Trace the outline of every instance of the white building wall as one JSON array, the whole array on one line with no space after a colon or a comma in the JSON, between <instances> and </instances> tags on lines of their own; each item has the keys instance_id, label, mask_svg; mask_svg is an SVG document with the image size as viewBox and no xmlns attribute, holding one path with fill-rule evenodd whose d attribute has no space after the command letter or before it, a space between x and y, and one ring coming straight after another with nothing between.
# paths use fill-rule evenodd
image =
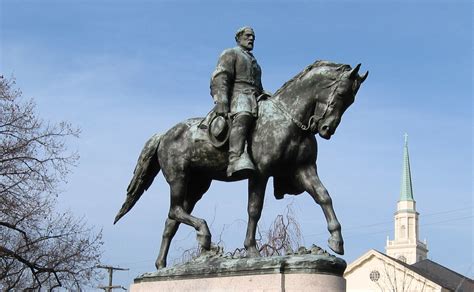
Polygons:
<instances>
[{"instance_id":1,"label":"white building wall","mask_svg":"<svg viewBox=\"0 0 474 292\"><path fill-rule=\"evenodd\" d=\"M424 278L401 265L395 264L389 261L384 260L375 256L371 256L356 265L359 260L357 260L349 267L344 276L347 282L347 291L358 292L382 291L417 292L442 292L444 291L442 287Z\"/></svg>"}]
</instances>

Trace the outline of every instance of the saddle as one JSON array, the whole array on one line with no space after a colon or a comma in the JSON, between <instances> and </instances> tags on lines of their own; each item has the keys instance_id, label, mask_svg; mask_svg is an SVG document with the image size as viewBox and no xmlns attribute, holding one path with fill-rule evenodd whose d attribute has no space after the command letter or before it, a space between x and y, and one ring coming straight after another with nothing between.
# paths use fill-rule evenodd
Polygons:
<instances>
[{"instance_id":1,"label":"saddle","mask_svg":"<svg viewBox=\"0 0 474 292\"><path fill-rule=\"evenodd\" d=\"M214 147L219 148L224 146L227 144L230 133L231 125L231 118L227 115L224 117L217 114L213 108L202 121L198 125L198 129L204 130L207 134L209 140ZM265 91L256 98L257 103L268 98L272 96L272 94Z\"/></svg>"}]
</instances>

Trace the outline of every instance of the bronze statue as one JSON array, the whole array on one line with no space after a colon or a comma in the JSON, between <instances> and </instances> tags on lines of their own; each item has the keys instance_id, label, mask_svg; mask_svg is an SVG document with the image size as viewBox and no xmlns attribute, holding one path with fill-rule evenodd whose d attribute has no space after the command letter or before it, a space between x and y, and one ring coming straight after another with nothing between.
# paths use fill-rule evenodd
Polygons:
<instances>
[{"instance_id":1,"label":"bronze statue","mask_svg":"<svg viewBox=\"0 0 474 292\"><path fill-rule=\"evenodd\" d=\"M275 198L280 199L286 194L297 195L306 190L321 207L324 213L330 235L328 242L329 247L338 254L344 253L341 225L337 219L329 194L319 179L316 166L317 146L315 133L328 140L334 134L344 112L354 101L358 89L369 73L358 75L360 64L353 69L349 66L325 61L316 61L283 85L272 97L264 96L258 102L258 118L248 140L248 155L253 159L255 171L249 178L248 193L248 225L244 244L248 257L259 257L255 239L257 223L260 218L263 205L266 185L269 177L273 177ZM210 250L211 236L206 220L190 215L194 207L211 185L212 180L233 181L240 179L227 175L230 155L226 147L215 147L199 127L203 118L194 118L178 124L162 135L156 134L145 145L141 153L131 181L128 187L126 200L115 218L114 224L129 211L148 188L161 169L166 180L170 186L171 203L156 264L158 269L166 266L166 260L171 241L181 223L194 227L197 232L197 239L202 249ZM224 114L230 111L230 115L235 114L234 123L238 120L240 105L232 105L232 95L229 110L226 106L225 99L226 87L213 87L213 95L216 101L218 113ZM263 90L260 81L256 79L254 85L247 87L253 98ZM253 39L250 33L247 38L249 47ZM219 79L219 65L213 79ZM243 140L239 140L238 148L239 153ZM241 86L234 80L234 87ZM244 28L244 34L251 31ZM244 109L254 110L252 106Z\"/></svg>"},{"instance_id":2,"label":"bronze statue","mask_svg":"<svg viewBox=\"0 0 474 292\"><path fill-rule=\"evenodd\" d=\"M254 30L250 27L243 27L237 31L235 38L238 46L226 50L220 55L218 63L211 79L211 94L216 105L214 110L218 115L225 116L229 115L228 118L232 119L229 141L229 164L227 168L227 174L229 177L233 176L248 177L255 169L250 157L245 149L245 143L252 127L255 119L258 115L257 98L263 93L263 89L261 81L261 69L251 51L253 50L255 37Z\"/></svg>"}]
</instances>

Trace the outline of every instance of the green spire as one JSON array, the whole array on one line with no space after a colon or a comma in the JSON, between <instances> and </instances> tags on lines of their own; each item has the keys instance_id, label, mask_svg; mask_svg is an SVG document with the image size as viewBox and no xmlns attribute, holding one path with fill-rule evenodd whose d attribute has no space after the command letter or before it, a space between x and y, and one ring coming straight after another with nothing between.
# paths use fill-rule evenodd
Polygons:
<instances>
[{"instance_id":1,"label":"green spire","mask_svg":"<svg viewBox=\"0 0 474 292\"><path fill-rule=\"evenodd\" d=\"M403 157L403 162L402 177L401 182L400 201L414 201L413 195L412 184L410 166L408 150L408 136L405 132L404 138L405 136L405 141Z\"/></svg>"}]
</instances>

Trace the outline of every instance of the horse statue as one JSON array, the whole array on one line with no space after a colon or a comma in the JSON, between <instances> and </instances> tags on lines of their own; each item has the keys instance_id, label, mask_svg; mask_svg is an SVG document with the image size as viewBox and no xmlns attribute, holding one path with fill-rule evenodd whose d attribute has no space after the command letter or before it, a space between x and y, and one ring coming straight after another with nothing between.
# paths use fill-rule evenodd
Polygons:
<instances>
[{"instance_id":1,"label":"horse statue","mask_svg":"<svg viewBox=\"0 0 474 292\"><path fill-rule=\"evenodd\" d=\"M340 255L344 254L341 226L334 211L331 198L318 177L316 163L317 152L316 133L328 140L335 132L346 109L353 103L359 87L368 76L368 71L362 77L358 73L360 64L353 69L348 65L334 63L326 61L316 61L283 85L272 97L260 99L258 105L258 118L248 140L247 149L255 164L256 172L248 178L248 224L244 244L248 258L260 256L256 243L256 228L261 215L267 181L272 175L274 183L274 196L280 200L285 194L298 195L306 190L321 207L325 216L329 233L328 245L331 250ZM199 245L204 250L209 250L211 245L211 234L205 220L191 215L193 208L209 188L212 180L231 181L240 178L229 178L226 173L228 158L227 149L215 147L199 133L205 131L197 127L203 118L196 118L181 122L162 135L156 134L147 141L140 155L131 181L127 189L126 200L116 216L114 224L127 213L150 186L161 169L170 189L171 203L163 234L159 255L155 263L157 270L166 266L166 260L171 241L181 222L195 228Z\"/></svg>"}]
</instances>

